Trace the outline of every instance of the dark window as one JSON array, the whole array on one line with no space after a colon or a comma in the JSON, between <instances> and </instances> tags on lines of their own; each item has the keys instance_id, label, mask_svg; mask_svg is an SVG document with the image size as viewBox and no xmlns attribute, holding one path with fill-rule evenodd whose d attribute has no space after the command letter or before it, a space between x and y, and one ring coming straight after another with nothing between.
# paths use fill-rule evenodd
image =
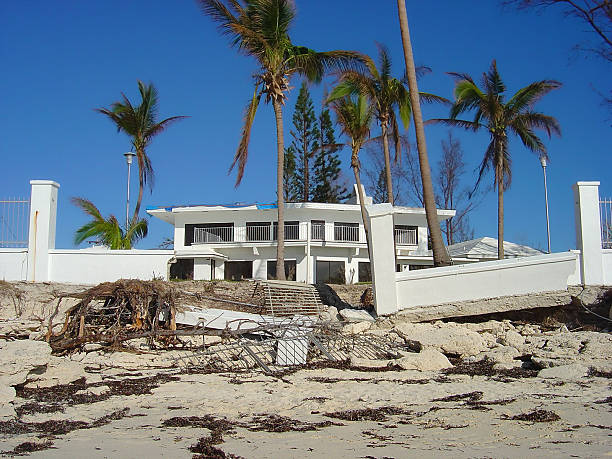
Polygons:
<instances>
[{"instance_id":1,"label":"dark window","mask_svg":"<svg viewBox=\"0 0 612 459\"><path fill-rule=\"evenodd\" d=\"M334 222L334 241L348 241L355 242L359 241L359 223L352 223Z\"/></svg>"},{"instance_id":2,"label":"dark window","mask_svg":"<svg viewBox=\"0 0 612 459\"><path fill-rule=\"evenodd\" d=\"M296 281L296 260L285 260L284 262L285 272L285 276L286 280ZM274 259L273 261L267 261L267 279L272 280L276 279L276 267L277 263Z\"/></svg>"},{"instance_id":3,"label":"dark window","mask_svg":"<svg viewBox=\"0 0 612 459\"><path fill-rule=\"evenodd\" d=\"M394 230L395 244L418 245L418 227L414 226L402 225L395 225Z\"/></svg>"},{"instance_id":4,"label":"dark window","mask_svg":"<svg viewBox=\"0 0 612 459\"><path fill-rule=\"evenodd\" d=\"M338 284L342 284L346 283L345 270L345 263L342 261L316 261L316 282Z\"/></svg>"},{"instance_id":5,"label":"dark window","mask_svg":"<svg viewBox=\"0 0 612 459\"><path fill-rule=\"evenodd\" d=\"M299 240L299 221L285 221L284 228L285 240ZM274 222L273 235L273 240L277 240L278 230L278 222Z\"/></svg>"},{"instance_id":6,"label":"dark window","mask_svg":"<svg viewBox=\"0 0 612 459\"><path fill-rule=\"evenodd\" d=\"M271 239L270 235L271 223L269 222L246 222L246 241L270 241Z\"/></svg>"},{"instance_id":7,"label":"dark window","mask_svg":"<svg viewBox=\"0 0 612 459\"><path fill-rule=\"evenodd\" d=\"M180 258L182 259L177 259L175 263L170 264L170 279L193 280L194 266L194 259L190 258Z\"/></svg>"},{"instance_id":8,"label":"dark window","mask_svg":"<svg viewBox=\"0 0 612 459\"><path fill-rule=\"evenodd\" d=\"M324 241L325 239L325 221L316 220L312 220L314 221L311 221L311 239L314 240Z\"/></svg>"},{"instance_id":9,"label":"dark window","mask_svg":"<svg viewBox=\"0 0 612 459\"><path fill-rule=\"evenodd\" d=\"M226 261L224 265L225 265L224 274L224 280L230 280L237 281L245 279L249 279L253 277L252 272L252 261Z\"/></svg>"},{"instance_id":10,"label":"dark window","mask_svg":"<svg viewBox=\"0 0 612 459\"><path fill-rule=\"evenodd\" d=\"M425 265L409 265L409 269L410 271L424 269L430 268L433 266Z\"/></svg>"},{"instance_id":11,"label":"dark window","mask_svg":"<svg viewBox=\"0 0 612 459\"><path fill-rule=\"evenodd\" d=\"M185 224L185 246L189 246L195 243L205 243L226 242L230 242L234 240L234 223L212 223L208 224Z\"/></svg>"},{"instance_id":12,"label":"dark window","mask_svg":"<svg viewBox=\"0 0 612 459\"><path fill-rule=\"evenodd\" d=\"M371 271L371 267L370 262L359 262L358 265L358 281L361 282L371 282L372 280Z\"/></svg>"}]
</instances>

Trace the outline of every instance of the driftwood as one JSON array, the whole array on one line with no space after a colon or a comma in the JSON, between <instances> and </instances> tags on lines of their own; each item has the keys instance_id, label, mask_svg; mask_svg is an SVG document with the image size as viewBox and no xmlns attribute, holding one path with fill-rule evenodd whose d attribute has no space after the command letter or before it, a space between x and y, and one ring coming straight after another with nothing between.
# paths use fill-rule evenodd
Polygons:
<instances>
[{"instance_id":1,"label":"driftwood","mask_svg":"<svg viewBox=\"0 0 612 459\"><path fill-rule=\"evenodd\" d=\"M177 300L180 295L179 290L170 283L162 281L118 280L120 281L103 283L91 288L80 295L81 301L66 312L66 317L63 327L58 333L54 333L50 326L46 338L55 353L74 350L89 342L102 342L112 344L118 344L131 337L146 336L152 344L155 340L173 340L174 336L157 333L163 330L176 331L175 317L177 310Z\"/></svg>"}]
</instances>

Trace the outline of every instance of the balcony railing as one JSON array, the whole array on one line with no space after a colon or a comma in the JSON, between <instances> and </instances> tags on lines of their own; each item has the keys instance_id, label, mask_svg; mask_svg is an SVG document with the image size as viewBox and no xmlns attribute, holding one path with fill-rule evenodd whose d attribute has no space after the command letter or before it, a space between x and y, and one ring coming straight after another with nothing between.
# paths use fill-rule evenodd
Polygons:
<instances>
[{"instance_id":1,"label":"balcony railing","mask_svg":"<svg viewBox=\"0 0 612 459\"><path fill-rule=\"evenodd\" d=\"M325 241L325 225L324 223L312 222L311 225L311 239L317 241Z\"/></svg>"},{"instance_id":2,"label":"balcony railing","mask_svg":"<svg viewBox=\"0 0 612 459\"><path fill-rule=\"evenodd\" d=\"M267 241L271 241L271 225L246 225L246 241L252 242Z\"/></svg>"},{"instance_id":3,"label":"balcony railing","mask_svg":"<svg viewBox=\"0 0 612 459\"><path fill-rule=\"evenodd\" d=\"M213 243L234 242L234 227L214 227L200 228L198 227L194 228L194 244Z\"/></svg>"},{"instance_id":4,"label":"balcony railing","mask_svg":"<svg viewBox=\"0 0 612 459\"><path fill-rule=\"evenodd\" d=\"M410 229L394 228L395 243L399 245L417 245L417 229Z\"/></svg>"},{"instance_id":5,"label":"balcony railing","mask_svg":"<svg viewBox=\"0 0 612 459\"><path fill-rule=\"evenodd\" d=\"M334 224L334 240L336 241L359 242L359 225L338 224Z\"/></svg>"}]
</instances>

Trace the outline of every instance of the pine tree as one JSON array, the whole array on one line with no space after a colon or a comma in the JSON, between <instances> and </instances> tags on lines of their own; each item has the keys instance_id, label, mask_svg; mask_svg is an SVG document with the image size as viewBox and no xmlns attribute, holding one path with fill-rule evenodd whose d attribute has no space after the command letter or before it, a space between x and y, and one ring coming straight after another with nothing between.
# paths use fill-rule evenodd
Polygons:
<instances>
[{"instance_id":1,"label":"pine tree","mask_svg":"<svg viewBox=\"0 0 612 459\"><path fill-rule=\"evenodd\" d=\"M328 109L324 109L321 113L318 122L319 124L318 129L317 152L314 163L313 180L313 202L336 203L344 201L350 196L347 190L339 181L341 171L340 166L341 162L337 153L341 147L336 143L334 128L331 118L330 113Z\"/></svg>"},{"instance_id":2,"label":"pine tree","mask_svg":"<svg viewBox=\"0 0 612 459\"><path fill-rule=\"evenodd\" d=\"M285 174L286 179L285 186L289 191L296 187L301 191L296 200L306 202L310 201L313 194L313 185L311 177L313 167L311 161L317 146L317 140L319 136L319 132L313 103L309 92L306 83L302 83L295 107L293 117L293 128L290 132L293 139L290 145L286 150L286 154L293 155L295 163L294 173L290 174Z\"/></svg>"},{"instance_id":3,"label":"pine tree","mask_svg":"<svg viewBox=\"0 0 612 459\"><path fill-rule=\"evenodd\" d=\"M286 151L284 157L284 173L283 188L284 198L286 202L297 202L301 200L301 189L296 177L296 155L293 147L289 147Z\"/></svg>"}]
</instances>

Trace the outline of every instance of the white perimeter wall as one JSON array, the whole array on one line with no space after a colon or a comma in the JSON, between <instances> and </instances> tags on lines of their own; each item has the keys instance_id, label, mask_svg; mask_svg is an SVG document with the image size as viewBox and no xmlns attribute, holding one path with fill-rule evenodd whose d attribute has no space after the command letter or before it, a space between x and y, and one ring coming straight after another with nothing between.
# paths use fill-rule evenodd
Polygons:
<instances>
[{"instance_id":1,"label":"white perimeter wall","mask_svg":"<svg viewBox=\"0 0 612 459\"><path fill-rule=\"evenodd\" d=\"M28 254L27 249L14 249L4 248L0 250L0 280L13 281L17 281L26 280L27 272L27 256Z\"/></svg>"},{"instance_id":2,"label":"white perimeter wall","mask_svg":"<svg viewBox=\"0 0 612 459\"><path fill-rule=\"evenodd\" d=\"M420 270L396 274L397 284L397 304L400 309L479 299L561 290L567 290L568 281L574 274L577 268L577 253L566 252L522 258Z\"/></svg>"},{"instance_id":3,"label":"white perimeter wall","mask_svg":"<svg viewBox=\"0 0 612 459\"><path fill-rule=\"evenodd\" d=\"M171 250L120 250L98 249L85 249L81 250L49 250L49 265L50 281L83 284L97 284L102 282L113 281L123 278L149 280L155 277L167 279L168 263L175 253Z\"/></svg>"},{"instance_id":4,"label":"white perimeter wall","mask_svg":"<svg viewBox=\"0 0 612 459\"><path fill-rule=\"evenodd\" d=\"M612 249L603 249L602 252L603 273L604 279L604 285L612 285Z\"/></svg>"}]
</instances>

